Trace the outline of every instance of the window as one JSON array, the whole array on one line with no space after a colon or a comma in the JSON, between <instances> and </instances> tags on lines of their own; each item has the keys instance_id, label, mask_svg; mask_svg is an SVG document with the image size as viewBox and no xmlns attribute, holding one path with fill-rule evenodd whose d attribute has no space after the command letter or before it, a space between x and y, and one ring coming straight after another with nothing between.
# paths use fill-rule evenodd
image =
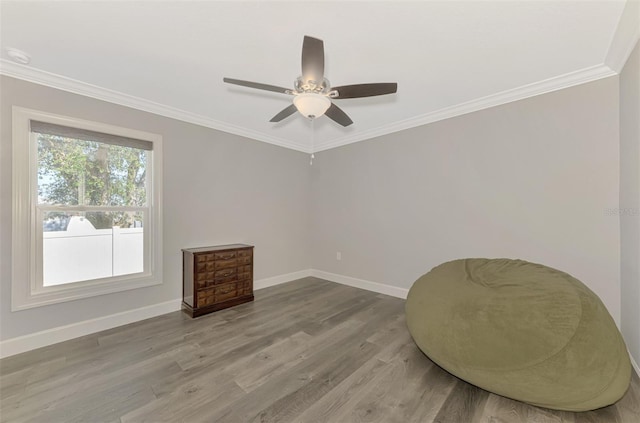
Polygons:
<instances>
[{"instance_id":1,"label":"window","mask_svg":"<svg viewBox=\"0 0 640 423\"><path fill-rule=\"evenodd\" d=\"M12 309L16 310L157 284L161 283L161 221L160 217L161 137L153 134L15 107L13 111L13 188Z\"/></svg>"}]
</instances>

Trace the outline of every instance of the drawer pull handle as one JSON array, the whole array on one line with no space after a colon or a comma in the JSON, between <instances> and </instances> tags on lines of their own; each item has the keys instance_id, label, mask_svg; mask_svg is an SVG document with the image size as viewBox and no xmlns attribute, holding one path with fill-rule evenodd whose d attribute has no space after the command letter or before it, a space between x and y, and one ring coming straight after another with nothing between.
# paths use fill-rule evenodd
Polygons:
<instances>
[{"instance_id":1,"label":"drawer pull handle","mask_svg":"<svg viewBox=\"0 0 640 423\"><path fill-rule=\"evenodd\" d=\"M222 275L225 276L223 277L229 276L233 274L233 272L228 272Z\"/></svg>"},{"instance_id":2,"label":"drawer pull handle","mask_svg":"<svg viewBox=\"0 0 640 423\"><path fill-rule=\"evenodd\" d=\"M231 255L221 256L221 259L225 260L226 259L230 259L234 257L232 253Z\"/></svg>"}]
</instances>

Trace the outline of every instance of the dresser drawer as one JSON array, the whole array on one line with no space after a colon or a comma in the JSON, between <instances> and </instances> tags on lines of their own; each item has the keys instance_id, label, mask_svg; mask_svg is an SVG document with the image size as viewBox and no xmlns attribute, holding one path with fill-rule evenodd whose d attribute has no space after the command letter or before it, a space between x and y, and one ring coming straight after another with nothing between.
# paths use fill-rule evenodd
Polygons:
<instances>
[{"instance_id":1,"label":"dresser drawer","mask_svg":"<svg viewBox=\"0 0 640 423\"><path fill-rule=\"evenodd\" d=\"M224 260L217 260L214 262L216 270L230 268L235 268L238 264L238 259L234 258L230 259Z\"/></svg>"},{"instance_id":2,"label":"dresser drawer","mask_svg":"<svg viewBox=\"0 0 640 423\"><path fill-rule=\"evenodd\" d=\"M198 289L204 288L206 287L213 286L215 282L214 273L212 272L203 272L205 273L200 273L196 274L196 285Z\"/></svg>"},{"instance_id":3,"label":"dresser drawer","mask_svg":"<svg viewBox=\"0 0 640 423\"><path fill-rule=\"evenodd\" d=\"M233 259L237 257L237 252L235 251L225 251L221 252L218 252L214 253L214 259L217 260L226 260Z\"/></svg>"},{"instance_id":4,"label":"dresser drawer","mask_svg":"<svg viewBox=\"0 0 640 423\"><path fill-rule=\"evenodd\" d=\"M238 282L238 295L251 295L253 292L253 288L252 281L250 280L246 280L244 281Z\"/></svg>"},{"instance_id":5,"label":"dresser drawer","mask_svg":"<svg viewBox=\"0 0 640 423\"><path fill-rule=\"evenodd\" d=\"M246 256L242 257L238 257L237 260L237 265L241 266L242 265L247 265L252 263L252 257L250 256Z\"/></svg>"},{"instance_id":6,"label":"dresser drawer","mask_svg":"<svg viewBox=\"0 0 640 423\"><path fill-rule=\"evenodd\" d=\"M215 302L215 297L214 288L210 288L212 289L207 289L198 291L197 294L197 307L203 307L214 304Z\"/></svg>"},{"instance_id":7,"label":"dresser drawer","mask_svg":"<svg viewBox=\"0 0 640 423\"><path fill-rule=\"evenodd\" d=\"M237 297L238 295L237 286L238 288L238 282L229 283L218 285L213 288L216 302L220 302Z\"/></svg>"},{"instance_id":8,"label":"dresser drawer","mask_svg":"<svg viewBox=\"0 0 640 423\"><path fill-rule=\"evenodd\" d=\"M252 249L242 249L237 251L237 257L247 257L247 256L251 257L252 255Z\"/></svg>"},{"instance_id":9,"label":"dresser drawer","mask_svg":"<svg viewBox=\"0 0 640 423\"><path fill-rule=\"evenodd\" d=\"M214 280L216 284L224 283L238 280L237 279L237 268L226 268L228 269L217 270L214 275Z\"/></svg>"},{"instance_id":10,"label":"dresser drawer","mask_svg":"<svg viewBox=\"0 0 640 423\"><path fill-rule=\"evenodd\" d=\"M194 276L196 281L199 282L203 281L207 279L213 279L215 273L211 272L201 271L203 272L196 272Z\"/></svg>"},{"instance_id":11,"label":"dresser drawer","mask_svg":"<svg viewBox=\"0 0 640 423\"><path fill-rule=\"evenodd\" d=\"M240 266L237 268L238 276L238 280L248 279L252 279L253 278L252 265L243 265L245 266Z\"/></svg>"},{"instance_id":12,"label":"dresser drawer","mask_svg":"<svg viewBox=\"0 0 640 423\"><path fill-rule=\"evenodd\" d=\"M203 262L196 262L195 268L195 272L198 273L202 273L207 271L207 262L205 261L201 261ZM213 263L212 261L211 263Z\"/></svg>"},{"instance_id":13,"label":"dresser drawer","mask_svg":"<svg viewBox=\"0 0 640 423\"><path fill-rule=\"evenodd\" d=\"M213 261L215 258L214 253L210 253L208 254L196 254L196 262L199 263L205 262L208 261Z\"/></svg>"}]
</instances>

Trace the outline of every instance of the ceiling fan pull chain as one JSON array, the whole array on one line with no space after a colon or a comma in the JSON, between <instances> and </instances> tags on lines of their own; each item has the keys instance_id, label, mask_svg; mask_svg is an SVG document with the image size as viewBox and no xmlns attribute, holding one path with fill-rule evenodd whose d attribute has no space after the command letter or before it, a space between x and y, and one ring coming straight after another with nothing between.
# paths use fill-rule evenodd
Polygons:
<instances>
[{"instance_id":1,"label":"ceiling fan pull chain","mask_svg":"<svg viewBox=\"0 0 640 423\"><path fill-rule=\"evenodd\" d=\"M310 118L311 122L311 150L310 161L310 165L313 165L313 159L315 158L314 154L315 146L314 147L315 142L314 137L315 139L314 120L314 118Z\"/></svg>"}]
</instances>

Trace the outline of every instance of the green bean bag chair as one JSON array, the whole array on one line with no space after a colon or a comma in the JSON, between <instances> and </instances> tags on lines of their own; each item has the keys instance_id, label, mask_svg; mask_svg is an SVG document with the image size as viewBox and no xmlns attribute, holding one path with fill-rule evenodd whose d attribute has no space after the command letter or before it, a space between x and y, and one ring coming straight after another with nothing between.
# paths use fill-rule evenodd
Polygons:
<instances>
[{"instance_id":1,"label":"green bean bag chair","mask_svg":"<svg viewBox=\"0 0 640 423\"><path fill-rule=\"evenodd\" d=\"M551 409L574 411L592 410L612 404L624 395L630 383L631 365L625 344L613 320L599 298L581 282L566 273L538 264L508 259L461 259L439 265L417 280L409 291L405 309L408 328L418 347L434 362L457 377L484 389L509 398Z\"/></svg>"}]
</instances>

